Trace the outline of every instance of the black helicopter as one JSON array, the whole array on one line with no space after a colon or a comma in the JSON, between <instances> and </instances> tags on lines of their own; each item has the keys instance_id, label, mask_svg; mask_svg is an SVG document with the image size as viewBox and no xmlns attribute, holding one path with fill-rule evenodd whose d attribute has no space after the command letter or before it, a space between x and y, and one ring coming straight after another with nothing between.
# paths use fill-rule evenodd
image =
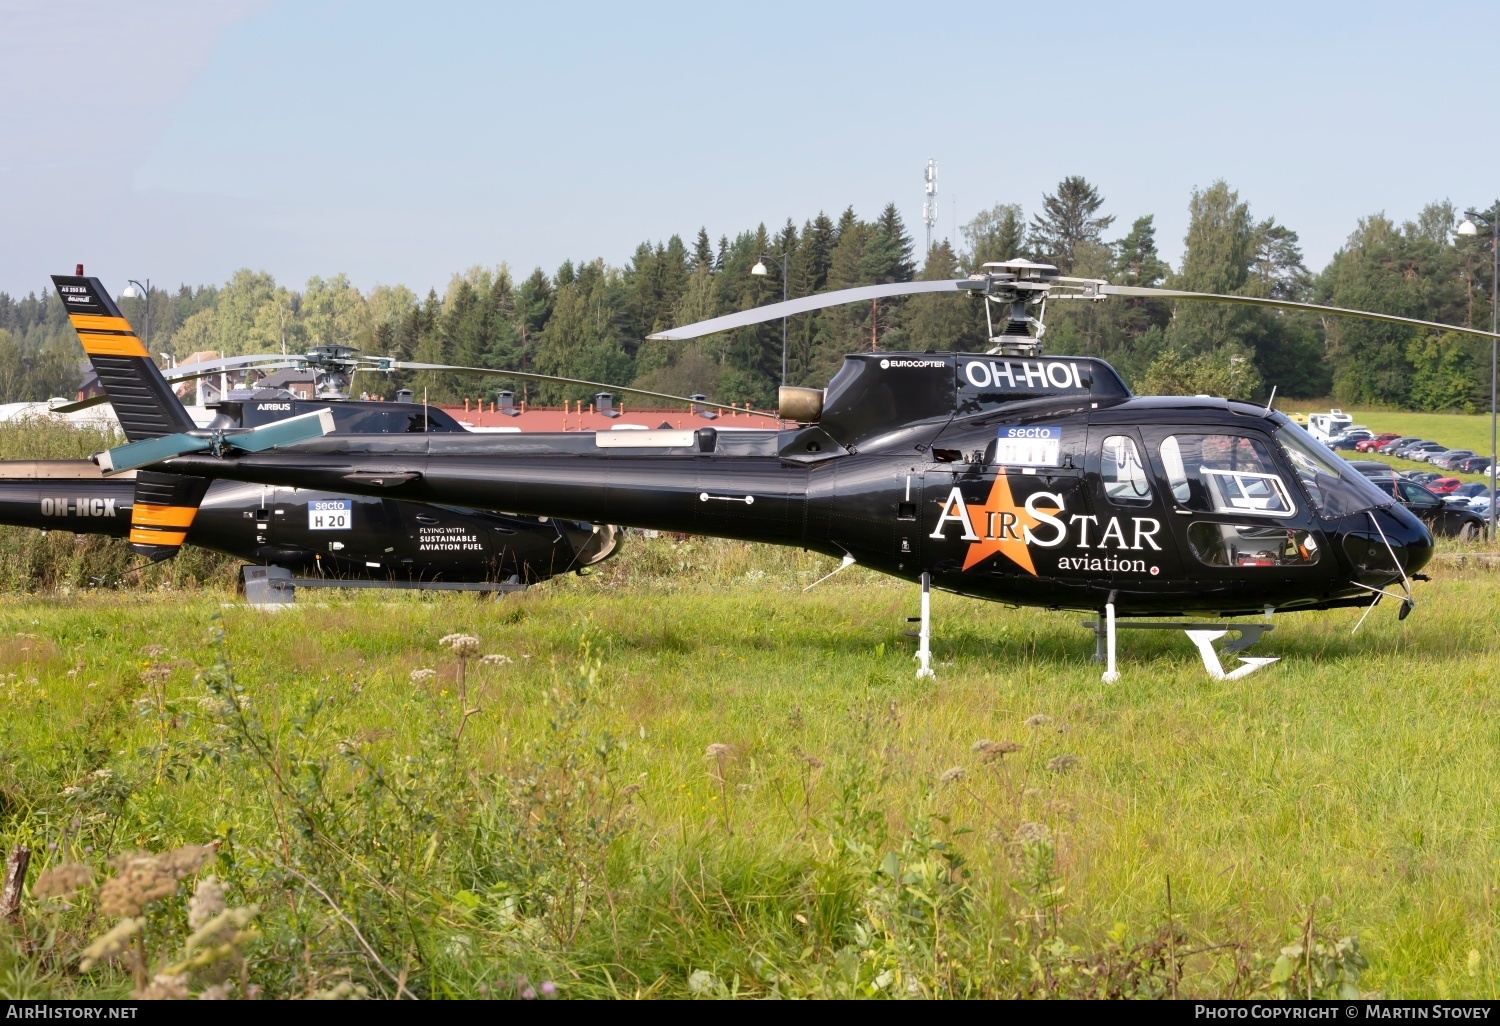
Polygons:
<instances>
[{"instance_id":1,"label":"black helicopter","mask_svg":"<svg viewBox=\"0 0 1500 1026\"><path fill-rule=\"evenodd\" d=\"M82 460L0 461L0 524L128 538L132 549L152 562L172 558L188 543L258 563L327 578L360 580L406 587L457 583L526 585L597 563L613 554L620 540L615 526L408 501L345 490L323 491L219 481L148 471L104 477L95 463ZM444 410L410 402L350 402L340 357L355 352L347 347L321 345L308 354L274 358L284 367L313 367L317 372L317 400L302 400L281 389L224 390L204 411L210 430L276 429L277 421L307 416L330 423L335 431L366 436L370 445L388 434L461 433L466 429ZM163 404L169 422L195 423L171 390L142 392L117 376L106 394L54 408L63 414L112 401L123 432L132 443L158 436ZM92 338L101 367L110 363L110 350L144 351L121 317L77 321L80 331ZM167 383L199 380L273 359L257 356L220 359L175 367Z\"/></svg>"},{"instance_id":2,"label":"black helicopter","mask_svg":"<svg viewBox=\"0 0 1500 1026\"><path fill-rule=\"evenodd\" d=\"M327 578L420 584L455 582L527 585L599 562L614 553L619 537L614 527L367 496L349 492L326 492L224 481L211 482L196 507L149 502L153 495L137 493L162 475L134 471L108 478L89 460L0 461L0 524L130 539L138 551L156 561L176 555L182 545L203 547L248 561Z\"/></svg>"},{"instance_id":3,"label":"black helicopter","mask_svg":"<svg viewBox=\"0 0 1500 1026\"><path fill-rule=\"evenodd\" d=\"M1113 681L1116 617L1209 615L1220 617L1372 605L1387 595L1401 602L1402 618L1415 606L1409 583L1431 557L1433 540L1423 524L1280 413L1254 405L1205 397L1134 398L1114 370L1098 359L1042 356L1040 342L1048 299L1102 300L1112 295L1248 303L1426 325L1412 319L1277 301L1129 287L1059 276L1055 267L1014 259L966 279L864 287L779 303L654 335L685 339L841 303L923 292L968 293L1003 314L990 353L874 353L851 355L826 389L782 387L779 414L795 425L758 431L670 430L488 437L436 434L370 442L304 416L244 432L190 430L161 397L171 393L142 349L89 332L101 317L124 324L98 280L60 275L53 279L107 391L157 397L158 437L97 455L104 472L159 464L177 474L400 497L800 546L922 583L920 675L929 675L928 587L1023 605L1096 611L1098 647ZM1241 676L1270 660L1252 660L1225 674L1210 643L1226 634L1223 624L1166 623L1151 626L1188 630L1213 677ZM1241 651L1269 626L1233 624L1243 636L1224 651ZM506 370L509 378L546 378Z\"/></svg>"}]
</instances>

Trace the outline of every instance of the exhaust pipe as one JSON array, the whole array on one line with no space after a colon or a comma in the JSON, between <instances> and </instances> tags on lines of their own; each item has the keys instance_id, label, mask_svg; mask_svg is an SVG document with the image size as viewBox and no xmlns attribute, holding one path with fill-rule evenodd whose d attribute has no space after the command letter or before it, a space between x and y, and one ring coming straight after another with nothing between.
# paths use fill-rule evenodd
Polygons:
<instances>
[{"instance_id":1,"label":"exhaust pipe","mask_svg":"<svg viewBox=\"0 0 1500 1026\"><path fill-rule=\"evenodd\" d=\"M778 415L784 419L806 424L817 423L821 417L825 396L825 390L805 387L782 385L778 391Z\"/></svg>"}]
</instances>

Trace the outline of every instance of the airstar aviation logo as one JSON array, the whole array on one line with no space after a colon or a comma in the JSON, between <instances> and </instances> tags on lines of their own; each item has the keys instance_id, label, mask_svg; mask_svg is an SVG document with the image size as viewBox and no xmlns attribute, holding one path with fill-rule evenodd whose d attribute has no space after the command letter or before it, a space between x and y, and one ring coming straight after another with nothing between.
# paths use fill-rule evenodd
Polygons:
<instances>
[{"instance_id":1,"label":"airstar aviation logo","mask_svg":"<svg viewBox=\"0 0 1500 1026\"><path fill-rule=\"evenodd\" d=\"M949 524L962 527L961 539L970 543L962 568L966 571L998 553L1035 577L1037 573L1030 548L1051 549L1066 545L1071 549L1091 550L1162 551L1156 539L1162 524L1152 517L1109 517L1098 534L1099 516L1067 513L1064 495L1038 490L1018 504L1013 496L1008 475L998 474L983 504L967 503L958 487L954 485L946 499L940 500L941 513L930 539L945 540ZM1141 559L1121 558L1104 551L1094 555L1059 556L1058 570L1159 574L1159 568Z\"/></svg>"}]
</instances>

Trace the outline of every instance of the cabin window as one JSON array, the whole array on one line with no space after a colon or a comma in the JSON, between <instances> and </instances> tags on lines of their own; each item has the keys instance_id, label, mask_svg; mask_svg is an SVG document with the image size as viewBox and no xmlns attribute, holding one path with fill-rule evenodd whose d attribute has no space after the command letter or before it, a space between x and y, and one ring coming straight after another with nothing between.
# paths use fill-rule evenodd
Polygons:
<instances>
[{"instance_id":1,"label":"cabin window","mask_svg":"<svg viewBox=\"0 0 1500 1026\"><path fill-rule=\"evenodd\" d=\"M1135 441L1128 435L1113 435L1104 439L1101 452L1100 473L1106 495L1112 503L1128 505L1148 505L1151 501L1151 489L1146 471Z\"/></svg>"},{"instance_id":2,"label":"cabin window","mask_svg":"<svg viewBox=\"0 0 1500 1026\"><path fill-rule=\"evenodd\" d=\"M1294 514L1295 506L1265 443L1253 437L1222 434L1171 435L1162 441L1159 452L1175 501L1181 506L1198 511L1283 517Z\"/></svg>"},{"instance_id":3,"label":"cabin window","mask_svg":"<svg viewBox=\"0 0 1500 1026\"><path fill-rule=\"evenodd\" d=\"M1278 567L1311 565L1317 562L1319 554L1317 542L1312 533L1262 525L1195 522L1189 528L1188 535L1191 548L1198 559L1205 564L1218 567Z\"/></svg>"}]
</instances>

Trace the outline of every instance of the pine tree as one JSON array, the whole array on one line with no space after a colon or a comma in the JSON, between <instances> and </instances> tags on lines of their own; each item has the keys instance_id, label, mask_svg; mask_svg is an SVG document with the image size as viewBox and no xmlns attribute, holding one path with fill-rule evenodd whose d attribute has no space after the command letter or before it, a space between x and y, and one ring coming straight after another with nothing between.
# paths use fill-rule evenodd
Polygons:
<instances>
[{"instance_id":1,"label":"pine tree","mask_svg":"<svg viewBox=\"0 0 1500 1026\"><path fill-rule=\"evenodd\" d=\"M534 368L542 373L606 382L627 382L633 377L631 360L626 351L621 326L624 288L618 272L612 271L598 259L578 267L569 281L557 288L553 312L534 348ZM544 383L535 388L546 401L557 402L565 398L588 400L592 398L590 389Z\"/></svg>"},{"instance_id":2,"label":"pine tree","mask_svg":"<svg viewBox=\"0 0 1500 1026\"><path fill-rule=\"evenodd\" d=\"M911 296L903 312L904 345L912 350L971 351L981 347L984 342L982 301L962 294L930 293ZM958 257L948 240L938 240L929 250L917 280L927 281L953 279L961 276Z\"/></svg>"},{"instance_id":3,"label":"pine tree","mask_svg":"<svg viewBox=\"0 0 1500 1026\"><path fill-rule=\"evenodd\" d=\"M712 272L714 266L714 256L709 237L706 231L706 227L701 227L695 242L691 264L691 270L705 269Z\"/></svg>"},{"instance_id":4,"label":"pine tree","mask_svg":"<svg viewBox=\"0 0 1500 1026\"><path fill-rule=\"evenodd\" d=\"M860 278L864 284L881 284L911 281L916 270L912 261L913 245L894 203L889 203L873 225L860 261Z\"/></svg>"},{"instance_id":5,"label":"pine tree","mask_svg":"<svg viewBox=\"0 0 1500 1026\"><path fill-rule=\"evenodd\" d=\"M1056 194L1043 196L1042 213L1033 217L1031 229L1039 254L1068 275L1074 268L1079 244L1085 242L1099 243L1102 239L1102 232L1114 222L1114 216L1096 216L1104 201L1097 189L1080 176L1070 176L1060 182Z\"/></svg>"},{"instance_id":6,"label":"pine tree","mask_svg":"<svg viewBox=\"0 0 1500 1026\"><path fill-rule=\"evenodd\" d=\"M1248 205L1221 179L1207 189L1193 192L1190 204L1190 219L1181 271L1170 281L1174 289L1227 295L1240 294L1247 282L1254 235ZM1167 337L1171 346L1196 354L1228 345L1243 346L1254 317L1247 308L1230 305L1194 301L1178 303Z\"/></svg>"},{"instance_id":7,"label":"pine tree","mask_svg":"<svg viewBox=\"0 0 1500 1026\"><path fill-rule=\"evenodd\" d=\"M1148 215L1135 219L1130 232L1116 243L1116 261L1118 284L1142 287L1153 287L1159 285L1170 272L1170 268L1159 256L1155 240L1154 216Z\"/></svg>"},{"instance_id":8,"label":"pine tree","mask_svg":"<svg viewBox=\"0 0 1500 1026\"><path fill-rule=\"evenodd\" d=\"M1114 269L1110 277L1115 283L1135 287L1157 287L1167 278L1171 270L1168 264L1159 257L1155 239L1154 216L1146 215L1135 220L1129 233L1115 243ZM1170 306L1162 301L1139 298L1126 298L1121 301L1117 330L1127 344L1141 338L1154 328L1158 334L1164 331L1171 314Z\"/></svg>"},{"instance_id":9,"label":"pine tree","mask_svg":"<svg viewBox=\"0 0 1500 1026\"><path fill-rule=\"evenodd\" d=\"M868 304L852 304L825 309L823 313L825 329L819 341L819 352L813 359L810 371L814 380L830 376L841 365L844 354L870 350L875 347L876 337L872 337L872 306ZM850 206L840 217L835 232L837 240L831 257L827 282L829 290L844 289L873 283L865 278L865 252L873 232L873 226L859 220Z\"/></svg>"},{"instance_id":10,"label":"pine tree","mask_svg":"<svg viewBox=\"0 0 1500 1026\"><path fill-rule=\"evenodd\" d=\"M1020 204L998 204L988 210L980 212L973 220L962 226L962 233L969 246L969 251L960 261L960 268L970 273L978 272L984 263L1005 261L1025 255L1027 242L1024 216Z\"/></svg>"},{"instance_id":11,"label":"pine tree","mask_svg":"<svg viewBox=\"0 0 1500 1026\"><path fill-rule=\"evenodd\" d=\"M835 230L835 244L830 258L827 284L829 289L842 289L868 283L861 276L861 268L869 231L868 226L858 219L851 206L842 213Z\"/></svg>"},{"instance_id":12,"label":"pine tree","mask_svg":"<svg viewBox=\"0 0 1500 1026\"><path fill-rule=\"evenodd\" d=\"M796 291L795 295L811 295L825 290L828 286L828 279L836 237L836 228L826 214L821 211L810 223L804 226L799 253L803 260L805 269L800 279L806 291Z\"/></svg>"},{"instance_id":13,"label":"pine tree","mask_svg":"<svg viewBox=\"0 0 1500 1026\"><path fill-rule=\"evenodd\" d=\"M821 211L815 219L804 223L797 246L790 261L789 278L789 295L794 298L825 292L835 239L834 223ZM823 384L813 378L814 356L820 336L824 333L825 317L821 311L791 317L788 327L788 384Z\"/></svg>"},{"instance_id":14,"label":"pine tree","mask_svg":"<svg viewBox=\"0 0 1500 1026\"><path fill-rule=\"evenodd\" d=\"M1255 225L1252 247L1252 266L1256 281L1255 295L1296 301L1305 299L1310 290L1311 276L1303 261L1298 233L1270 218Z\"/></svg>"},{"instance_id":15,"label":"pine tree","mask_svg":"<svg viewBox=\"0 0 1500 1026\"><path fill-rule=\"evenodd\" d=\"M520 325L523 345L542 331L551 314L554 296L552 284L539 266L520 286L516 301L516 307Z\"/></svg>"}]
</instances>

